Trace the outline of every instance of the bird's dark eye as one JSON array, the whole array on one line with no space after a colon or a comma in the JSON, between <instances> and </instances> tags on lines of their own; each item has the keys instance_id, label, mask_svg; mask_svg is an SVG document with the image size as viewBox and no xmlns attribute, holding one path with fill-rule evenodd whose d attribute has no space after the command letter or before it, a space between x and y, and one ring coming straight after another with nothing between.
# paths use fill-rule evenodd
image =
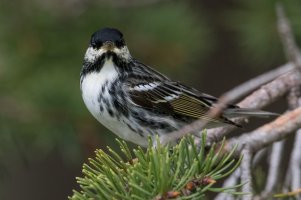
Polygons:
<instances>
[{"instance_id":1,"label":"bird's dark eye","mask_svg":"<svg viewBox=\"0 0 301 200\"><path fill-rule=\"evenodd\" d=\"M94 42L91 43L92 48L96 49L97 48L97 44Z\"/></svg>"},{"instance_id":2,"label":"bird's dark eye","mask_svg":"<svg viewBox=\"0 0 301 200\"><path fill-rule=\"evenodd\" d=\"M123 39L116 41L115 44L118 48L123 47L125 43Z\"/></svg>"}]
</instances>

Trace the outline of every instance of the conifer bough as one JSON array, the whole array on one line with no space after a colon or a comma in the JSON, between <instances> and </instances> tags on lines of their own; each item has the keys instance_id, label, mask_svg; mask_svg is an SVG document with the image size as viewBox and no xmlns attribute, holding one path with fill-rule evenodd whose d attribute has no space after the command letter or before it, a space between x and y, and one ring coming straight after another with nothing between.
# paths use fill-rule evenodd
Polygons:
<instances>
[{"instance_id":1,"label":"conifer bough","mask_svg":"<svg viewBox=\"0 0 301 200\"><path fill-rule=\"evenodd\" d=\"M206 136L207 135L203 134L201 147L195 146L193 136L188 136L183 138L178 145L172 147L160 145L152 147L153 141L149 139L150 146L145 150L139 147L135 149L131 152L124 141L117 140L123 155L119 155L108 146L109 155L102 150L96 150L96 158L90 159L88 164L84 164L83 169L84 177L76 179L80 187L80 191L73 191L74 193L70 200L86 200L91 199L95 200L102 199L144 200L185 199L197 199L204 198L209 191L214 192L224 192L240 195L235 189L243 184L228 188L221 188L216 186L218 181L231 173L237 168L240 163L241 158L237 160L231 158L235 148L230 152L226 154L222 151L225 141L218 146L213 144L210 150L205 150Z\"/></svg>"}]
</instances>

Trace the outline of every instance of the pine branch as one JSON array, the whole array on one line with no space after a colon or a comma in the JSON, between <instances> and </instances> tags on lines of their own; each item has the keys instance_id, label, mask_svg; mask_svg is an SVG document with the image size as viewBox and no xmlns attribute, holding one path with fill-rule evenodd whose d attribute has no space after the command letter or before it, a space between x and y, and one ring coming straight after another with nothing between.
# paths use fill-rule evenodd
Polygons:
<instances>
[{"instance_id":1,"label":"pine branch","mask_svg":"<svg viewBox=\"0 0 301 200\"><path fill-rule=\"evenodd\" d=\"M238 166L241 159L236 160L232 157L235 147L229 154L224 154L222 151L225 140L220 147L213 145L208 152L205 149L206 134L202 134L204 143L200 149L194 143L194 138L190 136L183 138L179 144L173 147L159 145L155 147L152 146L153 141L149 141L150 145L148 149L144 150L140 148L134 149L132 154L129 150L125 142L119 140L120 148L124 155L119 155L109 147L110 155L101 150L96 150L96 159L89 159L89 164L84 164L83 169L84 177L76 179L79 185L82 191L74 191L74 195L68 199L73 200L104 199L146 199L161 200L178 198L191 199L198 199L205 196L209 191L214 192L221 192L234 193L234 188L242 186L238 184L233 187L223 188L216 186L216 183L233 172Z\"/></svg>"},{"instance_id":2,"label":"pine branch","mask_svg":"<svg viewBox=\"0 0 301 200\"><path fill-rule=\"evenodd\" d=\"M295 68L295 64L289 63L278 68L283 68L292 69L292 71L286 74L281 76L270 82L262 86L258 89L248 96L238 104L241 107L247 108L260 109L272 103L281 97L288 93L289 90L294 87L301 84L301 80L300 77L293 68ZM237 127L224 127L208 130L208 136L207 140L208 144L219 141L224 137L228 135L232 131ZM245 119L240 118L232 120L239 124L244 123Z\"/></svg>"}]
</instances>

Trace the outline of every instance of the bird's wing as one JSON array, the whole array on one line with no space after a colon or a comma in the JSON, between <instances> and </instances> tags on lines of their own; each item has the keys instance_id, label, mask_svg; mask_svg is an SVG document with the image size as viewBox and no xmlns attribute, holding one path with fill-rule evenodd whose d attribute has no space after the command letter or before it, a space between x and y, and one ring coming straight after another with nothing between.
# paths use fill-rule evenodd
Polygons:
<instances>
[{"instance_id":1,"label":"bird's wing","mask_svg":"<svg viewBox=\"0 0 301 200\"><path fill-rule=\"evenodd\" d=\"M160 80L143 80L137 81L137 78L135 82L130 80L127 83L127 87L128 93L133 103L137 106L142 107L146 109L152 110L153 112L169 114L170 115L178 115L185 116L197 119L203 119L212 122L229 124L236 125L231 121L222 116L215 118L209 117L207 114L208 110L217 102L217 99L211 96L201 93L178 82L174 82L167 80L164 81Z\"/></svg>"}]
</instances>

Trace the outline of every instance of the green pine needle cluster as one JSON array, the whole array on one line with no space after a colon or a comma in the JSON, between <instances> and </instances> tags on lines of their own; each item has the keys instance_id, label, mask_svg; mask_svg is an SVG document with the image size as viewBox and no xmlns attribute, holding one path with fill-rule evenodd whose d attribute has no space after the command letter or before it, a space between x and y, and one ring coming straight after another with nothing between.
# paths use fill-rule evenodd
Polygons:
<instances>
[{"instance_id":1,"label":"green pine needle cluster","mask_svg":"<svg viewBox=\"0 0 301 200\"><path fill-rule=\"evenodd\" d=\"M74 191L73 196L68 198L71 200L105 199L144 200L148 199L152 200L175 199L199 199L205 197L207 192L226 192L234 194L241 194L235 192L234 188L242 186L240 185L229 188L225 188L215 187L217 181L233 172L239 164L241 159L237 160L233 159L232 156L234 149L229 153L222 152L224 140L221 145L213 145L209 150L205 149L206 137L203 133L202 145L196 145L193 136L188 136L183 138L178 145L172 147L160 145L158 140L156 148L152 146L153 140L149 140L149 148L145 150L139 147L131 152L125 142L118 140L123 156L118 155L115 151L108 147L109 155L102 150L96 150L96 159L89 159L89 164L84 164L83 169L84 178L76 178L82 191Z\"/></svg>"}]
</instances>

